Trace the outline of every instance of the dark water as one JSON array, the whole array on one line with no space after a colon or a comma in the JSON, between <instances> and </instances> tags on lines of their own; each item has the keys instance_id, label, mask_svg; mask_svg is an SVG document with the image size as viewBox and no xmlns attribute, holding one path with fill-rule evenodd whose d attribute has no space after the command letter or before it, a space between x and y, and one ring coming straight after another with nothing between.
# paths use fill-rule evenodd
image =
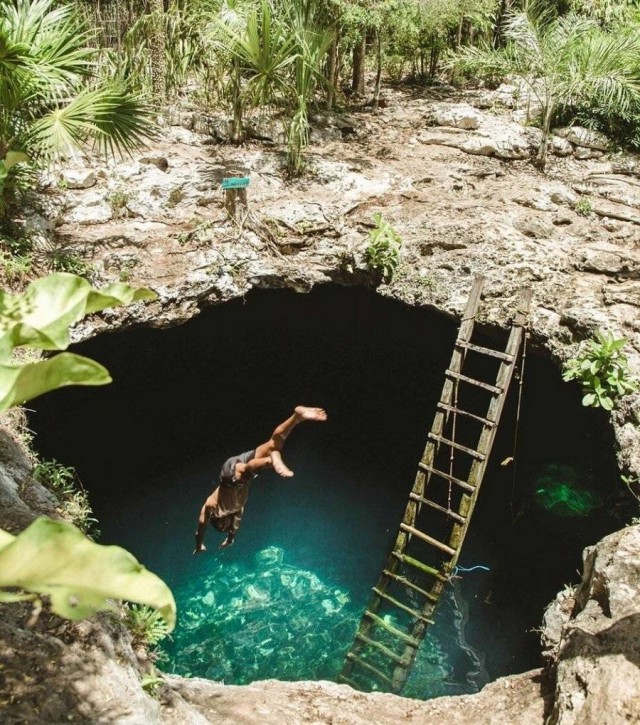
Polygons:
<instances>
[{"instance_id":1,"label":"dark water","mask_svg":"<svg viewBox=\"0 0 640 725\"><path fill-rule=\"evenodd\" d=\"M363 290L325 287L306 295L269 291L254 292L245 299L207 310L190 323L168 330L137 329L104 336L76 348L109 367L115 382L104 388L63 390L35 401L32 423L42 455L76 466L102 526L102 542L124 545L172 587L179 606L179 625L165 649L165 669L239 683L270 677L289 679L335 679L375 580L394 539L439 394L456 331L455 323L431 311L411 309ZM581 408L579 389L562 383L560 373L547 362L529 354L518 430L517 473L499 462L512 455L517 395L510 395L460 565L487 567L465 573L450 587L404 693L421 698L472 691L497 677L539 665L538 628L544 608L563 584L577 581L581 549L620 526L620 487L613 458L611 434L599 412ZM297 475L288 481L266 472L255 481L237 542L229 551L217 551L222 535L210 529L206 554L192 557L196 516L224 459L256 445L299 403L324 406L330 415L327 424L306 423L292 432L284 458ZM560 506L550 511L540 488L565 477L573 488L592 490L597 508L583 517Z\"/></svg>"}]
</instances>

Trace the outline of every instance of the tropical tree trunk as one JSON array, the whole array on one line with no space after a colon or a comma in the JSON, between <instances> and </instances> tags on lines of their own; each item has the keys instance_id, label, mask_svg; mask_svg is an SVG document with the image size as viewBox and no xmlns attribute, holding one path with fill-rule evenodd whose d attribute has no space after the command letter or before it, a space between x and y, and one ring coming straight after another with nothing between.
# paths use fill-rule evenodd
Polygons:
<instances>
[{"instance_id":1,"label":"tropical tree trunk","mask_svg":"<svg viewBox=\"0 0 640 725\"><path fill-rule=\"evenodd\" d=\"M551 133L551 122L554 114L555 106L552 101L548 101L543 116L542 137L537 156L535 160L535 166L540 170L544 171L546 164L549 140Z\"/></svg>"},{"instance_id":2,"label":"tropical tree trunk","mask_svg":"<svg viewBox=\"0 0 640 725\"><path fill-rule=\"evenodd\" d=\"M241 73L237 61L234 61L234 68L232 76L233 117L232 121L231 140L234 143L240 143L244 140L243 127L243 103L241 81Z\"/></svg>"},{"instance_id":3,"label":"tropical tree trunk","mask_svg":"<svg viewBox=\"0 0 640 725\"><path fill-rule=\"evenodd\" d=\"M429 80L432 81L435 79L440 53L438 47L434 44L431 49L430 55L429 66Z\"/></svg>"},{"instance_id":4,"label":"tropical tree trunk","mask_svg":"<svg viewBox=\"0 0 640 725\"><path fill-rule=\"evenodd\" d=\"M493 47L497 49L502 47L504 45L502 28L505 18L511 7L512 0L501 0L499 8L496 14L495 23L493 33Z\"/></svg>"},{"instance_id":5,"label":"tropical tree trunk","mask_svg":"<svg viewBox=\"0 0 640 725\"><path fill-rule=\"evenodd\" d=\"M331 112L333 105L337 85L338 55L338 36L336 35L330 47L329 52L327 68L327 87L326 110Z\"/></svg>"},{"instance_id":6,"label":"tropical tree trunk","mask_svg":"<svg viewBox=\"0 0 640 725\"><path fill-rule=\"evenodd\" d=\"M366 28L363 28L361 37L359 41L353 49L353 66L352 89L355 94L362 96L365 94L365 66L366 44Z\"/></svg>"},{"instance_id":7,"label":"tropical tree trunk","mask_svg":"<svg viewBox=\"0 0 640 725\"><path fill-rule=\"evenodd\" d=\"M164 0L149 0L149 10L152 17L151 34L149 41L151 69L151 77L152 91L155 98L161 103L165 101L167 96L167 71L165 50L166 42L166 37L164 17Z\"/></svg>"},{"instance_id":8,"label":"tropical tree trunk","mask_svg":"<svg viewBox=\"0 0 640 725\"><path fill-rule=\"evenodd\" d=\"M378 28L377 33L377 44L376 75L373 100L373 109L378 107L381 85L382 63L382 32L381 28Z\"/></svg>"}]
</instances>

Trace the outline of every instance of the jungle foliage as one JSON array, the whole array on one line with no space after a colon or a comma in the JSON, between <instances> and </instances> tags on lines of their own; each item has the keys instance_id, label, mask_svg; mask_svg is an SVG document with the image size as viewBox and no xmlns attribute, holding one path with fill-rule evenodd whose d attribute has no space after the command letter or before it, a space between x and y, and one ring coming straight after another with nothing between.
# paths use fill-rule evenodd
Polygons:
<instances>
[{"instance_id":1,"label":"jungle foliage","mask_svg":"<svg viewBox=\"0 0 640 725\"><path fill-rule=\"evenodd\" d=\"M16 187L20 189L21 174L89 142L105 153L124 153L144 142L153 132L149 106L142 96L132 91L125 77L101 72L96 63L97 54L93 44L97 33L83 22L75 5L54 0L1 0L0 5L0 219L9 193Z\"/></svg>"},{"instance_id":2,"label":"jungle foliage","mask_svg":"<svg viewBox=\"0 0 640 725\"><path fill-rule=\"evenodd\" d=\"M349 96L378 105L382 79L415 83L493 83L519 76L537 99L544 136L538 163L543 166L549 129L557 122L577 121L601 128L629 145L640 146L640 13L637 0L427 0L117 0L1 0L0 5L0 186L7 190L30 166L44 161L62 149L90 141L106 151L126 152L154 132L149 109L161 109L181 97L205 110L227 108L230 140L238 143L267 116L272 129L275 121L287 142L287 166L293 174L303 170L311 113L349 104Z\"/></svg>"},{"instance_id":3,"label":"jungle foliage","mask_svg":"<svg viewBox=\"0 0 640 725\"><path fill-rule=\"evenodd\" d=\"M69 619L78 619L112 607L111 599L124 599L152 607L160 613L169 632L175 624L176 610L171 590L155 575L148 571L126 550L113 546L102 546L93 542L78 528L72 524L41 517L16 536L0 529L0 602L36 601L36 612L42 605L42 596L47 595L52 612ZM32 282L21 295L0 292L0 410L22 403L48 391L67 385L100 385L110 382L108 371L95 361L72 353L61 352L45 359L19 363L14 354L19 348L28 348L47 352L65 350L70 342L69 327L90 313L139 300L154 299L156 294L147 289L135 289L123 284L112 285L102 290L93 289L85 279L63 272ZM34 468L34 477L48 484L65 504L72 506L66 514L78 516L78 522L87 530L93 522L87 500L74 485L73 471L54 462L42 462Z\"/></svg>"}]
</instances>

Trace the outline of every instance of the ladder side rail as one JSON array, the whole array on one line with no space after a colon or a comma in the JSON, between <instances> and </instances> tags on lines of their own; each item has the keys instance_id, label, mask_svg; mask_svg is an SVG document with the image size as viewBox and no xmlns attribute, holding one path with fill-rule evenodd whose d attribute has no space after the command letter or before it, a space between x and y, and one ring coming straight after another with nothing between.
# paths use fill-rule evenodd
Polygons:
<instances>
[{"instance_id":1,"label":"ladder side rail","mask_svg":"<svg viewBox=\"0 0 640 725\"><path fill-rule=\"evenodd\" d=\"M479 275L474 280L463 314L457 337L456 342L469 342L472 336L483 289L485 278ZM449 415L446 406L451 406L455 384L453 380L445 378L439 402L444 408L437 407L430 431L431 434L441 435L446 421ZM418 470L411 493L419 496L423 496L431 474L422 470ZM423 453L420 463L427 466L432 466L440 443L433 440L428 440ZM402 521L405 525L413 526L421 504L409 498ZM448 369L460 371L465 352L454 344L454 348ZM407 532L400 529L392 550L401 553L405 551L408 540ZM385 567L388 571L395 572L398 566L398 560L390 556ZM386 586L386 581L379 581L378 585Z\"/></svg>"}]
</instances>

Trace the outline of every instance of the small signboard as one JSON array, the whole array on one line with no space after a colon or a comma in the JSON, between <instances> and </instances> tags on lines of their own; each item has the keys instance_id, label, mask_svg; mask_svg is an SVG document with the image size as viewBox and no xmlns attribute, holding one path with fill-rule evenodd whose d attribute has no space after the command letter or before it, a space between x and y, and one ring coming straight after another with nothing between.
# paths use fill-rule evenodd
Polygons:
<instances>
[{"instance_id":1,"label":"small signboard","mask_svg":"<svg viewBox=\"0 0 640 725\"><path fill-rule=\"evenodd\" d=\"M250 181L249 177L229 177L223 179L222 184L222 190L241 188L245 188L249 186Z\"/></svg>"}]
</instances>

